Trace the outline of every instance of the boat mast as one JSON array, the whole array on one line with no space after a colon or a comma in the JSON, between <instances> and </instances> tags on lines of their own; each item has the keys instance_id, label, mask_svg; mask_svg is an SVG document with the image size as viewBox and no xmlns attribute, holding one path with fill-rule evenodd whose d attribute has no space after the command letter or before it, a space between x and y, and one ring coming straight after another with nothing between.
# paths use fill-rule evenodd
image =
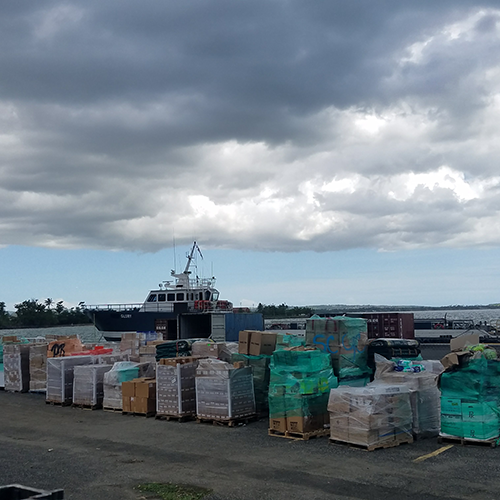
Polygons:
<instances>
[{"instance_id":1,"label":"boat mast","mask_svg":"<svg viewBox=\"0 0 500 500\"><path fill-rule=\"evenodd\" d=\"M203 256L199 247L196 242L195 240L189 255L187 257L187 263L185 268L183 272L183 274L189 274L189 269L192 261L194 257L195 250L197 249L202 259L203 259Z\"/></svg>"}]
</instances>

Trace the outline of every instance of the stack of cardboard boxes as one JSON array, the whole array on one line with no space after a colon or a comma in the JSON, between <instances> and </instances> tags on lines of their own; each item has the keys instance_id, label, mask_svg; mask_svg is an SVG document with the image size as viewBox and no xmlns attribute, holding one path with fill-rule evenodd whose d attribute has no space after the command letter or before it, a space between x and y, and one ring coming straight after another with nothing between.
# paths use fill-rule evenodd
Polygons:
<instances>
[{"instance_id":1,"label":"stack of cardboard boxes","mask_svg":"<svg viewBox=\"0 0 500 500\"><path fill-rule=\"evenodd\" d=\"M410 402L410 394L408 388L403 386L393 386L382 384L373 384L366 387L340 387L331 391L328 406L328 410L330 414L330 440L372 448L394 446L401 443L413 441L412 428L412 414Z\"/></svg>"},{"instance_id":2,"label":"stack of cardboard boxes","mask_svg":"<svg viewBox=\"0 0 500 500\"><path fill-rule=\"evenodd\" d=\"M124 413L133 413L148 416L154 415L156 412L156 378L144 377L142 378L138 378L122 383L122 409Z\"/></svg>"},{"instance_id":3,"label":"stack of cardboard boxes","mask_svg":"<svg viewBox=\"0 0 500 500\"><path fill-rule=\"evenodd\" d=\"M98 364L92 365L74 366L73 393L73 404L87 407L98 408L102 407L104 393L103 386L104 374L111 370L112 365Z\"/></svg>"},{"instance_id":4,"label":"stack of cardboard boxes","mask_svg":"<svg viewBox=\"0 0 500 500\"><path fill-rule=\"evenodd\" d=\"M251 417L255 415L255 400L252 371L251 367L237 367L226 362L213 358L199 359L196 371L196 409L197 417L201 420L221 420L225 421Z\"/></svg>"},{"instance_id":5,"label":"stack of cardboard boxes","mask_svg":"<svg viewBox=\"0 0 500 500\"><path fill-rule=\"evenodd\" d=\"M277 335L276 333L260 331L244 330L239 333L239 340L238 353L253 356L268 355L272 355L276 347L276 341Z\"/></svg>"},{"instance_id":6,"label":"stack of cardboard boxes","mask_svg":"<svg viewBox=\"0 0 500 500\"><path fill-rule=\"evenodd\" d=\"M301 346L274 351L272 359L269 392L269 401L270 433L310 433L324 430L328 425L328 414L327 409L328 395L331 388L337 387L337 381L332 369L330 356L315 348L310 348Z\"/></svg>"},{"instance_id":7,"label":"stack of cardboard boxes","mask_svg":"<svg viewBox=\"0 0 500 500\"><path fill-rule=\"evenodd\" d=\"M198 358L192 357L179 357L177 358L165 358L160 360L156 368L156 380L157 384L156 403L156 407L157 415L181 417L196 416L196 390L195 383L196 369L198 365Z\"/></svg>"},{"instance_id":8,"label":"stack of cardboard boxes","mask_svg":"<svg viewBox=\"0 0 500 500\"><path fill-rule=\"evenodd\" d=\"M140 348L144 346L146 342L144 333L134 332L131 332L122 334L120 345L120 352L123 354L128 354L130 360L139 362L140 352Z\"/></svg>"},{"instance_id":9,"label":"stack of cardboard boxes","mask_svg":"<svg viewBox=\"0 0 500 500\"><path fill-rule=\"evenodd\" d=\"M121 362L116 362L109 371L104 374L103 381L103 408L110 410L122 410L122 383L139 377L139 364L129 361L123 361Z\"/></svg>"},{"instance_id":10,"label":"stack of cardboard boxes","mask_svg":"<svg viewBox=\"0 0 500 500\"><path fill-rule=\"evenodd\" d=\"M30 344L29 353L29 372L30 376L29 387L29 391L46 391L46 384L47 376L46 378L47 350L48 344L45 342Z\"/></svg>"},{"instance_id":11,"label":"stack of cardboard boxes","mask_svg":"<svg viewBox=\"0 0 500 500\"><path fill-rule=\"evenodd\" d=\"M5 386L6 391L27 392L29 389L29 345L20 343L5 343L5 339L4 337L3 355Z\"/></svg>"}]
</instances>

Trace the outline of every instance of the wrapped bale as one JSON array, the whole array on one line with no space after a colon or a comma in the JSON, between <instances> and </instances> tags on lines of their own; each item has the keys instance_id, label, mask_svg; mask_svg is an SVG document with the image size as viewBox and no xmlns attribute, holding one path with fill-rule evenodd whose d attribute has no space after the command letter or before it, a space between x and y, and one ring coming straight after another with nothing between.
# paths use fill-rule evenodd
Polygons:
<instances>
[{"instance_id":1,"label":"wrapped bale","mask_svg":"<svg viewBox=\"0 0 500 500\"><path fill-rule=\"evenodd\" d=\"M360 378L360 385L364 385L371 372L367 362L368 351L367 346L368 339L367 334L367 321L363 319L340 316L329 318L323 318L316 315L306 320L306 344L316 347L322 351L331 355L334 372L339 380L339 384L343 386L343 380L348 381L350 385L357 385L355 381Z\"/></svg>"},{"instance_id":2,"label":"wrapped bale","mask_svg":"<svg viewBox=\"0 0 500 500\"><path fill-rule=\"evenodd\" d=\"M82 365L90 365L94 363L95 358L92 356L69 356L58 358L47 358L47 385L46 400L49 402L58 403L63 405L72 403L73 393L74 367Z\"/></svg>"},{"instance_id":3,"label":"wrapped bale","mask_svg":"<svg viewBox=\"0 0 500 500\"><path fill-rule=\"evenodd\" d=\"M462 438L473 440L487 440L496 438L500 436L500 423L499 416L500 396L498 390L500 383L500 361L496 359L489 360L481 355L471 356L463 358L461 364L450 367L440 375L438 384L441 391L441 436Z\"/></svg>"},{"instance_id":4,"label":"wrapped bale","mask_svg":"<svg viewBox=\"0 0 500 500\"><path fill-rule=\"evenodd\" d=\"M256 411L259 416L269 414L269 394L270 372L270 363L272 356L270 355L264 355L254 356L237 353L233 353L231 360L233 363L238 362L243 362L244 366L250 366L252 369L256 407Z\"/></svg>"},{"instance_id":5,"label":"wrapped bale","mask_svg":"<svg viewBox=\"0 0 500 500\"><path fill-rule=\"evenodd\" d=\"M195 342L199 340L203 340L207 343L207 339L183 339L177 340L167 341L157 345L156 348L156 362L163 358L172 358L184 356L192 356L192 346Z\"/></svg>"},{"instance_id":6,"label":"wrapped bale","mask_svg":"<svg viewBox=\"0 0 500 500\"><path fill-rule=\"evenodd\" d=\"M4 363L4 377L5 391L27 392L29 389L29 344L13 343L8 343L4 345L3 357Z\"/></svg>"},{"instance_id":7,"label":"wrapped bale","mask_svg":"<svg viewBox=\"0 0 500 500\"><path fill-rule=\"evenodd\" d=\"M226 346L226 342L215 342L211 340L207 339L208 340L198 340L193 343L191 348L192 356L207 358L219 358L221 354L224 350Z\"/></svg>"},{"instance_id":8,"label":"wrapped bale","mask_svg":"<svg viewBox=\"0 0 500 500\"><path fill-rule=\"evenodd\" d=\"M440 392L437 386L437 377L444 370L439 361L421 361L401 360L400 363L388 360L379 354L375 354L375 382L393 385L405 385L409 390L413 417L412 428L414 436L418 438L436 437L440 430ZM405 363L408 368L397 372Z\"/></svg>"},{"instance_id":9,"label":"wrapped bale","mask_svg":"<svg viewBox=\"0 0 500 500\"><path fill-rule=\"evenodd\" d=\"M87 407L98 408L102 407L104 390L103 392L103 386L104 374L113 368L111 365L98 364L94 365L74 366L73 394L73 404Z\"/></svg>"},{"instance_id":10,"label":"wrapped bale","mask_svg":"<svg viewBox=\"0 0 500 500\"><path fill-rule=\"evenodd\" d=\"M328 416L327 407L329 391L339 384L333 372L330 355L322 352L315 348L297 347L274 351L270 367L269 403L270 431L305 433L321 430L328 424Z\"/></svg>"},{"instance_id":11,"label":"wrapped bale","mask_svg":"<svg viewBox=\"0 0 500 500\"><path fill-rule=\"evenodd\" d=\"M255 401L252 371L251 367L236 367L226 362L212 358L199 360L196 370L196 414L199 419L218 420L232 420L255 416Z\"/></svg>"},{"instance_id":12,"label":"wrapped bale","mask_svg":"<svg viewBox=\"0 0 500 500\"><path fill-rule=\"evenodd\" d=\"M196 370L198 363L198 359L191 357L180 357L178 358L169 358L161 359L156 368L157 393L156 396L156 410L158 415L182 417L192 416L196 415L196 386L195 382Z\"/></svg>"},{"instance_id":13,"label":"wrapped bale","mask_svg":"<svg viewBox=\"0 0 500 500\"><path fill-rule=\"evenodd\" d=\"M328 404L328 410L330 414L330 440L362 446L370 450L382 447L395 446L402 443L413 442L412 427L412 415L409 389L403 385L393 386L375 383L363 388L349 387L340 387L331 391Z\"/></svg>"},{"instance_id":14,"label":"wrapped bale","mask_svg":"<svg viewBox=\"0 0 500 500\"><path fill-rule=\"evenodd\" d=\"M37 343L35 344L30 344L29 351L29 366L30 378L29 387L30 391L46 391L47 371L46 364L47 366L47 353L48 343Z\"/></svg>"}]
</instances>

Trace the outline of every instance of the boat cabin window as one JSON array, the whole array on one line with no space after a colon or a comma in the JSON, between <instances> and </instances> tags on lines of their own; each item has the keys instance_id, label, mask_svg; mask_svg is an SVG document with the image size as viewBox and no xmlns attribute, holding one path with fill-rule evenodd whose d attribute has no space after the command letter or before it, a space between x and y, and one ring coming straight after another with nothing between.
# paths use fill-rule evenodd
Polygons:
<instances>
[{"instance_id":1,"label":"boat cabin window","mask_svg":"<svg viewBox=\"0 0 500 500\"><path fill-rule=\"evenodd\" d=\"M198 300L203 300L203 292L199 292L198 297L199 295Z\"/></svg>"},{"instance_id":2,"label":"boat cabin window","mask_svg":"<svg viewBox=\"0 0 500 500\"><path fill-rule=\"evenodd\" d=\"M148 297L147 301L150 302L156 302L157 300L157 296L156 294L152 294Z\"/></svg>"},{"instance_id":3,"label":"boat cabin window","mask_svg":"<svg viewBox=\"0 0 500 500\"><path fill-rule=\"evenodd\" d=\"M210 291L206 290L208 291L205 291L205 300L211 300L211 295Z\"/></svg>"},{"instance_id":4,"label":"boat cabin window","mask_svg":"<svg viewBox=\"0 0 500 500\"><path fill-rule=\"evenodd\" d=\"M173 293L168 293L167 296L167 301L171 302L175 301L175 294Z\"/></svg>"},{"instance_id":5,"label":"boat cabin window","mask_svg":"<svg viewBox=\"0 0 500 500\"><path fill-rule=\"evenodd\" d=\"M158 294L158 301L163 302L167 301L166 300L166 295L165 293L162 293Z\"/></svg>"},{"instance_id":6,"label":"boat cabin window","mask_svg":"<svg viewBox=\"0 0 500 500\"><path fill-rule=\"evenodd\" d=\"M218 291L214 291L212 294L212 300L216 300L215 301L219 299L219 293Z\"/></svg>"},{"instance_id":7,"label":"boat cabin window","mask_svg":"<svg viewBox=\"0 0 500 500\"><path fill-rule=\"evenodd\" d=\"M176 300L179 301L184 301L184 294L183 292L181 293L177 293L176 296Z\"/></svg>"}]
</instances>

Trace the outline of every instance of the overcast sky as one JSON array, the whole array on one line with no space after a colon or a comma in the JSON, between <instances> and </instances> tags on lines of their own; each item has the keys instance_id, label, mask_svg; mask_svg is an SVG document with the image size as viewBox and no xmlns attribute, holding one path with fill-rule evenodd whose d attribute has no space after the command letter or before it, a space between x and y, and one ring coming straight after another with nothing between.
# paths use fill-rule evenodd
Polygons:
<instances>
[{"instance_id":1,"label":"overcast sky","mask_svg":"<svg viewBox=\"0 0 500 500\"><path fill-rule=\"evenodd\" d=\"M150 288L169 275L174 237L181 257L195 238L215 269L235 303L419 303L434 304L499 302L500 186L500 7L497 1L436 0L302 0L97 1L4 0L0 18L0 299L10 304L29 298L61 297L69 303L142 299ZM83 284L77 292L66 282Z\"/></svg>"}]
</instances>

